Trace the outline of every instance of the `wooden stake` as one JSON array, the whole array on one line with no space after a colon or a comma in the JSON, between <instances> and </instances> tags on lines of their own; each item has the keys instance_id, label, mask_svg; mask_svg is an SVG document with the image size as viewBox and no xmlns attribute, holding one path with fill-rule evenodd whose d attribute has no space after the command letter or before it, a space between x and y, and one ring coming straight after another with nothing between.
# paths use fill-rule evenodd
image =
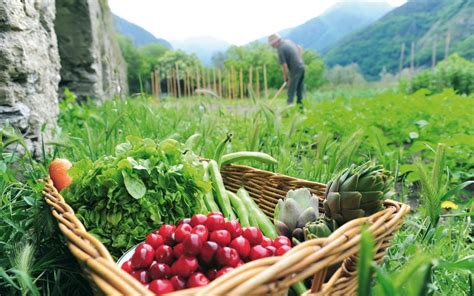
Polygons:
<instances>
[{"instance_id":1,"label":"wooden stake","mask_svg":"<svg viewBox=\"0 0 474 296\"><path fill-rule=\"evenodd\" d=\"M210 75L211 71L210 69L206 69L207 79L207 88L208 90L212 90L212 85L211 87L212 82L211 81L211 77Z\"/></svg>"},{"instance_id":2,"label":"wooden stake","mask_svg":"<svg viewBox=\"0 0 474 296\"><path fill-rule=\"evenodd\" d=\"M264 65L263 68L264 82L264 86L265 98L268 99L268 94L267 77L267 72L266 65Z\"/></svg>"},{"instance_id":3,"label":"wooden stake","mask_svg":"<svg viewBox=\"0 0 474 296\"><path fill-rule=\"evenodd\" d=\"M217 87L216 74L216 70L217 69L213 68L213 89L214 93L218 94L217 93Z\"/></svg>"},{"instance_id":4,"label":"wooden stake","mask_svg":"<svg viewBox=\"0 0 474 296\"><path fill-rule=\"evenodd\" d=\"M400 75L403 69L404 61L405 44L406 43L402 43L401 48L400 58L399 69L399 73Z\"/></svg>"},{"instance_id":5,"label":"wooden stake","mask_svg":"<svg viewBox=\"0 0 474 296\"><path fill-rule=\"evenodd\" d=\"M166 75L166 81L167 85L166 92L167 90L167 95L170 96L170 85L169 72L167 72Z\"/></svg>"},{"instance_id":6,"label":"wooden stake","mask_svg":"<svg viewBox=\"0 0 474 296\"><path fill-rule=\"evenodd\" d=\"M151 89L152 97L155 97L155 83L154 78L155 80L154 73L155 72L151 72L150 74L151 78Z\"/></svg>"},{"instance_id":7,"label":"wooden stake","mask_svg":"<svg viewBox=\"0 0 474 296\"><path fill-rule=\"evenodd\" d=\"M176 72L173 68L172 73L172 80L171 82L173 90L173 96L176 97L177 97L177 93L176 80Z\"/></svg>"},{"instance_id":8,"label":"wooden stake","mask_svg":"<svg viewBox=\"0 0 474 296\"><path fill-rule=\"evenodd\" d=\"M196 77L197 89L200 89L201 88L200 79L200 71L198 67L196 70Z\"/></svg>"},{"instance_id":9,"label":"wooden stake","mask_svg":"<svg viewBox=\"0 0 474 296\"><path fill-rule=\"evenodd\" d=\"M238 96L237 82L236 73L234 66L232 68L232 99L236 99Z\"/></svg>"},{"instance_id":10,"label":"wooden stake","mask_svg":"<svg viewBox=\"0 0 474 296\"><path fill-rule=\"evenodd\" d=\"M227 91L226 89L227 97L227 98L231 99L231 93L230 70L226 68L225 71L226 81Z\"/></svg>"},{"instance_id":11,"label":"wooden stake","mask_svg":"<svg viewBox=\"0 0 474 296\"><path fill-rule=\"evenodd\" d=\"M243 72L241 67L239 72L240 88L240 98L243 99L244 97L243 79Z\"/></svg>"},{"instance_id":12,"label":"wooden stake","mask_svg":"<svg viewBox=\"0 0 474 296\"><path fill-rule=\"evenodd\" d=\"M178 97L181 97L181 89L180 85L179 72L178 65L176 62L175 66L176 70L176 79L177 91Z\"/></svg>"},{"instance_id":13,"label":"wooden stake","mask_svg":"<svg viewBox=\"0 0 474 296\"><path fill-rule=\"evenodd\" d=\"M437 45L437 41L438 40L434 39L432 50L432 67L433 69L436 65L436 55Z\"/></svg>"},{"instance_id":14,"label":"wooden stake","mask_svg":"<svg viewBox=\"0 0 474 296\"><path fill-rule=\"evenodd\" d=\"M250 98L250 94L253 93L253 69L252 65L249 69L249 79L247 87L249 95Z\"/></svg>"},{"instance_id":15,"label":"wooden stake","mask_svg":"<svg viewBox=\"0 0 474 296\"><path fill-rule=\"evenodd\" d=\"M156 91L158 100L160 101L161 99L161 74L159 69L158 68L155 72L156 76L155 77L155 82L157 87Z\"/></svg>"},{"instance_id":16,"label":"wooden stake","mask_svg":"<svg viewBox=\"0 0 474 296\"><path fill-rule=\"evenodd\" d=\"M452 30L448 29L446 37L445 48L445 54L444 59L446 60L448 58L449 52L450 43L451 35L451 31Z\"/></svg>"},{"instance_id":17,"label":"wooden stake","mask_svg":"<svg viewBox=\"0 0 474 296\"><path fill-rule=\"evenodd\" d=\"M219 68L218 71L219 88L219 95L222 99L223 95L222 80L222 69Z\"/></svg>"},{"instance_id":18,"label":"wooden stake","mask_svg":"<svg viewBox=\"0 0 474 296\"><path fill-rule=\"evenodd\" d=\"M260 76L259 71L260 73L260 69L258 66L256 69L256 97L259 98L260 98Z\"/></svg>"}]
</instances>

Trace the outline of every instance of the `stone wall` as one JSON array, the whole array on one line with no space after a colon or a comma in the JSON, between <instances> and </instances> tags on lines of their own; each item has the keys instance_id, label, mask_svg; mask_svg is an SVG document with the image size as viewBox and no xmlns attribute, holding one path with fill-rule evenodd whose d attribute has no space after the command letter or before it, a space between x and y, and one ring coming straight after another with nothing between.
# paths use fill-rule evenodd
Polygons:
<instances>
[{"instance_id":1,"label":"stone wall","mask_svg":"<svg viewBox=\"0 0 474 296\"><path fill-rule=\"evenodd\" d=\"M56 33L58 37L59 51L62 65L60 87L60 93L67 87L81 99L89 97L101 100L117 95L122 95L128 92L127 86L126 65L114 36L112 17L105 0L63 0L55 2L57 12L55 24Z\"/></svg>"},{"instance_id":2,"label":"stone wall","mask_svg":"<svg viewBox=\"0 0 474 296\"><path fill-rule=\"evenodd\" d=\"M0 128L8 122L21 131L24 135L31 150L40 151L38 142L43 124L47 124L47 129L55 127L58 113L58 103L57 96L60 65L56 37L54 29L55 7L55 0L0 0ZM46 140L52 135L49 131L43 135Z\"/></svg>"},{"instance_id":3,"label":"stone wall","mask_svg":"<svg viewBox=\"0 0 474 296\"><path fill-rule=\"evenodd\" d=\"M90 97L99 101L118 95L124 95L128 92L126 72L126 65L114 36L112 17L106 0L0 0L0 129L8 122L20 131L25 137L30 150L38 155L42 136L44 140L50 139L58 117L58 98L62 95L66 86L80 98ZM42 135L42 126L46 126Z\"/></svg>"}]
</instances>

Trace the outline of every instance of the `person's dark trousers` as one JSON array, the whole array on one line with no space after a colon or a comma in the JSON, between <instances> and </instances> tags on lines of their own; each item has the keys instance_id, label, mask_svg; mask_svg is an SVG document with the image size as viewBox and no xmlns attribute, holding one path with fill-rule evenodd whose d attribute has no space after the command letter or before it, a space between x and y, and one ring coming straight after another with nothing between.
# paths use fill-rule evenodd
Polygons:
<instances>
[{"instance_id":1,"label":"person's dark trousers","mask_svg":"<svg viewBox=\"0 0 474 296\"><path fill-rule=\"evenodd\" d=\"M291 72L290 73L289 79L288 94L288 104L292 104L294 100L295 95L296 93L297 99L297 104L301 104L303 98L304 88L304 76L305 72L304 68L293 71Z\"/></svg>"}]
</instances>

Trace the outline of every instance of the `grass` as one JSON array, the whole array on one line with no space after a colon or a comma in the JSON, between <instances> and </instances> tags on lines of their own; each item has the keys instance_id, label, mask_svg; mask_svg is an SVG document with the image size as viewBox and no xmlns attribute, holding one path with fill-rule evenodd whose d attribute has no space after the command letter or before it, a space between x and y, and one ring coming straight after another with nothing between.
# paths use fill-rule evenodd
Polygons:
<instances>
[{"instance_id":1,"label":"grass","mask_svg":"<svg viewBox=\"0 0 474 296\"><path fill-rule=\"evenodd\" d=\"M41 200L39 184L34 180L45 174L45 166L53 157L65 157L73 161L88 158L94 160L103 155L112 154L116 145L124 141L126 136L133 135L155 139L173 138L183 142L197 132L201 135L193 145L197 153L205 157L212 157L218 143L225 139L227 134L233 135L226 152L245 150L256 150L269 153L280 161L277 167L250 162L253 166L311 180L326 182L336 173L352 163L362 163L370 159L377 159L396 176L397 200L406 201L409 193L422 202L419 208L414 208L394 240L394 245L389 250L382 266L371 269L376 275L374 294L381 295L394 290L395 295L413 295L422 291L439 295L467 295L472 289L472 273L466 272L466 267L472 267L472 229L471 216L472 200L466 199L466 193L459 194L463 187L459 184L472 178L474 148L472 122L467 106L473 98L457 95L450 91L431 96L421 92L408 96L392 92L372 92L359 99L355 91L345 93L333 99L320 99L315 95L305 103L305 108L287 107L282 99L271 104L267 101L199 99L170 99L160 103L151 99L138 97L125 100L110 100L99 106L91 102L78 105L71 96L61 103L60 127L53 140L45 143L46 153L42 163L36 163L27 156L22 158L3 152L0 164L6 177L3 182L0 215L15 222L30 221L25 226L0 222L3 231L7 229L13 238L7 238L2 234L0 247L16 258L26 258L27 264L17 264L18 260L0 259L0 293L17 294L27 290L33 293L35 286L40 294L79 293L86 291L82 278L73 276L80 273L64 245L48 256L35 239L20 245L13 251L15 238L25 233L40 233L33 226L35 219L51 217ZM53 223L45 236L60 247L59 234ZM460 208L451 211L440 209L442 199L454 201ZM30 217L8 217L37 207L44 211ZM413 278L406 275L422 275L424 285L416 287ZM445 143L442 154L434 152L439 142ZM49 267L47 272L34 266ZM16 269L26 271L19 275ZM412 191L421 186L421 191ZM370 238L364 241L370 245Z\"/></svg>"}]
</instances>

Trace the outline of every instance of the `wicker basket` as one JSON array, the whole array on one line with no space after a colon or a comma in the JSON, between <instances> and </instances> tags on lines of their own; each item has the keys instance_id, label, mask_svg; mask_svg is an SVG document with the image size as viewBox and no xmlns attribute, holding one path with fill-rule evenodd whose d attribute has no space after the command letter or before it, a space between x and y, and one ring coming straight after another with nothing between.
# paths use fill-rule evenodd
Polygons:
<instances>
[{"instance_id":1,"label":"wicker basket","mask_svg":"<svg viewBox=\"0 0 474 296\"><path fill-rule=\"evenodd\" d=\"M173 293L173 295L186 295L261 294L284 295L291 285L308 277L313 277L313 283L309 293L317 295L350 295L356 293L357 285L356 263L359 246L361 225L366 224L374 236L376 245L375 260L380 261L383 257L396 230L401 226L403 217L409 212L409 206L386 199L384 209L368 217L352 220L339 228L328 238L309 240L295 247L283 256L265 258L248 263L218 278L205 287L184 290ZM117 266L104 245L86 231L83 225L76 217L73 210L48 179L43 193L47 203L53 207L52 214L58 221L60 229L68 241L68 247L80 263L82 268L97 291L105 294L152 295L143 285ZM264 212L272 218L274 208L278 200L285 197L288 190L305 187L321 199L326 186L320 183L307 181L245 166L229 165L222 168L222 174L226 188L235 192L241 187L245 187ZM327 277L328 269L334 265L339 266L332 276ZM320 211L325 212L321 206Z\"/></svg>"}]
</instances>

